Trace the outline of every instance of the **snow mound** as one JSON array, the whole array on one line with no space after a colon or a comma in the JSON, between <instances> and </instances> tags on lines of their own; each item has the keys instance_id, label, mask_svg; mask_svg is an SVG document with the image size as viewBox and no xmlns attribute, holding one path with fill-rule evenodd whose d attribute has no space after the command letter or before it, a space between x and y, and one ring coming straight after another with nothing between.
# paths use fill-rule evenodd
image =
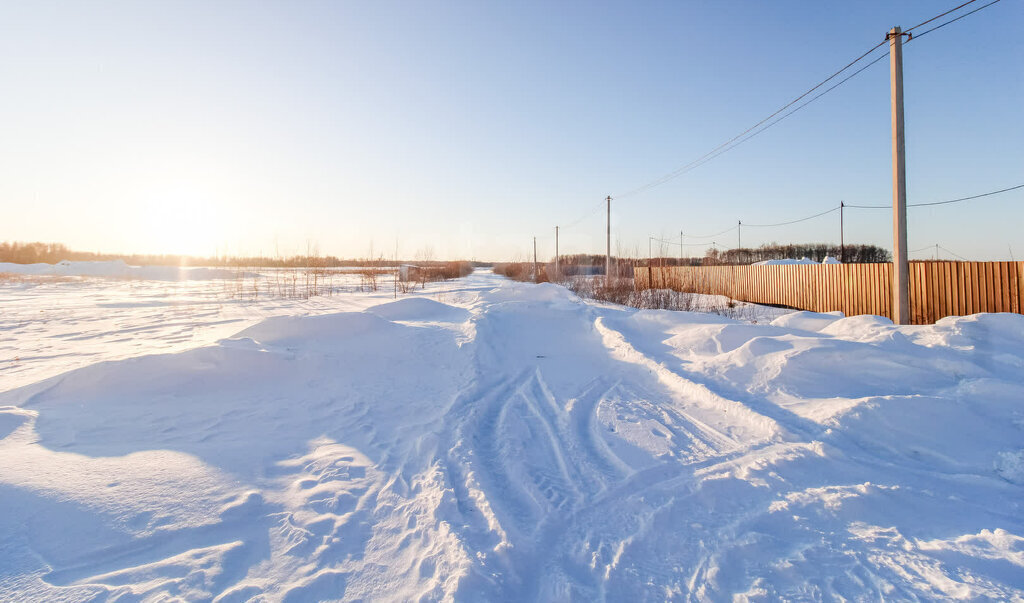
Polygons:
<instances>
[{"instance_id":1,"label":"snow mound","mask_svg":"<svg viewBox=\"0 0 1024 603\"><path fill-rule=\"evenodd\" d=\"M985 313L962 317L947 317L940 320L930 330L930 334L935 336L934 344L993 353L1005 352L1012 354L1012 350L1024 349L1024 315L1005 313Z\"/></svg>"},{"instance_id":2,"label":"snow mound","mask_svg":"<svg viewBox=\"0 0 1024 603\"><path fill-rule=\"evenodd\" d=\"M882 339L905 338L901 331L889 318L875 315L858 315L849 317L841 317L822 328L820 332L824 334L852 340L865 342L872 341L878 341Z\"/></svg>"},{"instance_id":3,"label":"snow mound","mask_svg":"<svg viewBox=\"0 0 1024 603\"><path fill-rule=\"evenodd\" d=\"M347 312L316 316L280 316L267 319L236 334L231 341L250 340L262 345L286 348L314 348L318 349L351 345L358 339L378 337L399 332L399 327L392 322L374 314L363 312Z\"/></svg>"},{"instance_id":4,"label":"snow mound","mask_svg":"<svg viewBox=\"0 0 1024 603\"><path fill-rule=\"evenodd\" d=\"M498 287L488 293L488 300L493 303L512 302L523 302L535 304L542 303L580 303L579 298L564 287L550 283L533 284L509 283L510 286Z\"/></svg>"},{"instance_id":5,"label":"snow mound","mask_svg":"<svg viewBox=\"0 0 1024 603\"><path fill-rule=\"evenodd\" d=\"M842 312L820 313L805 311L798 311L781 316L771 321L772 326L816 332L818 332L840 319L845 317Z\"/></svg>"},{"instance_id":6,"label":"snow mound","mask_svg":"<svg viewBox=\"0 0 1024 603\"><path fill-rule=\"evenodd\" d=\"M470 315L468 310L426 298L414 297L370 307L367 311L388 320L414 322L441 322L460 323L466 321Z\"/></svg>"}]
</instances>

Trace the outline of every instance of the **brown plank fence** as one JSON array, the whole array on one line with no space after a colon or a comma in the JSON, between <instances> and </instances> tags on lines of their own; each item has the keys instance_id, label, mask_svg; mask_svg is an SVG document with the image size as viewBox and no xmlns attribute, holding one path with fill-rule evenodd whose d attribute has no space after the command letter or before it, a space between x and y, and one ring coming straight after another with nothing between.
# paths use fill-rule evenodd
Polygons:
<instances>
[{"instance_id":1,"label":"brown plank fence","mask_svg":"<svg viewBox=\"0 0 1024 603\"><path fill-rule=\"evenodd\" d=\"M892 263L856 264L669 267L638 267L633 270L636 289L660 288L728 296L736 300L785 306L818 312L841 311L846 315L871 314L892 318ZM1003 312L1024 313L1024 262L942 262L910 262L910 283L911 320L913 324L931 324L944 316L960 316L983 312Z\"/></svg>"}]
</instances>

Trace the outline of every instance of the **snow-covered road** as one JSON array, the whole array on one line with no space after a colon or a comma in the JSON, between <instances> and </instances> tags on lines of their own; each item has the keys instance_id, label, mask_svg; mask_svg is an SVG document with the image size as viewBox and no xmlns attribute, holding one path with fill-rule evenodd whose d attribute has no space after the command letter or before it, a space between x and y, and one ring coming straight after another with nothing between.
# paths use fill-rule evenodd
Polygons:
<instances>
[{"instance_id":1,"label":"snow-covered road","mask_svg":"<svg viewBox=\"0 0 1024 603\"><path fill-rule=\"evenodd\" d=\"M0 293L0 350L19 359L0 358L0 600L217 600L448 599L467 600L862 599L1024 599L1024 316L988 315L949 319L930 327L895 327L882 318L790 313L768 324L749 324L714 315L628 309L584 302L559 286L515 283L481 272L395 301L368 293L305 301L228 304L109 281L33 287L7 285Z\"/></svg>"}]
</instances>

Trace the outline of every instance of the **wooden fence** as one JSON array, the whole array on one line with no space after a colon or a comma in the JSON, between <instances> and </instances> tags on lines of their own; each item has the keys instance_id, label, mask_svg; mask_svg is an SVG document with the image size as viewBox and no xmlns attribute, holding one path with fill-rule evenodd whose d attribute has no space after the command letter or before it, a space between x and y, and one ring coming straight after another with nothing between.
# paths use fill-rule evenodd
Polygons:
<instances>
[{"instance_id":1,"label":"wooden fence","mask_svg":"<svg viewBox=\"0 0 1024 603\"><path fill-rule=\"evenodd\" d=\"M636 289L661 288L729 296L737 300L784 306L818 312L841 311L846 315L869 314L892 317L892 263L859 264L675 267L638 267L633 271ZM931 324L944 316L967 315L982 312L1007 312L1022 313L1024 309L1024 262L910 262L910 293L911 319L913 324Z\"/></svg>"}]
</instances>

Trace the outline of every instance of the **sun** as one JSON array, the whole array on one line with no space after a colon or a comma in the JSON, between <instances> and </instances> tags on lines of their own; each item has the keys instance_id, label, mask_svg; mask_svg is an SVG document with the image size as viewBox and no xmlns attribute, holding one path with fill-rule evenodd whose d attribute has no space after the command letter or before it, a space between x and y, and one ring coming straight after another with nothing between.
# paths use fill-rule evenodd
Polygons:
<instances>
[{"instance_id":1,"label":"sun","mask_svg":"<svg viewBox=\"0 0 1024 603\"><path fill-rule=\"evenodd\" d=\"M210 195L199 192L179 189L163 191L148 198L142 206L142 246L153 253L204 256L213 255L219 243L227 239L227 230L221 206Z\"/></svg>"}]
</instances>

